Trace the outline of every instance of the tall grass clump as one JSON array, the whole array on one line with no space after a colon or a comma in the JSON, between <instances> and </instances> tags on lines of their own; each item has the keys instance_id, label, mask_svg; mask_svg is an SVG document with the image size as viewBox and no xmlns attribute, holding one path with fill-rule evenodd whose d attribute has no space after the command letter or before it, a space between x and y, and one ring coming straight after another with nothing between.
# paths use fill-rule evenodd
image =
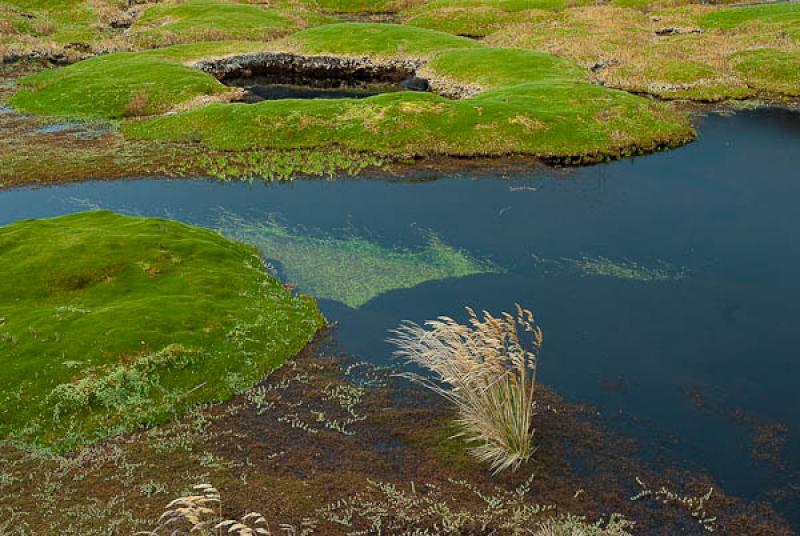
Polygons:
<instances>
[{"instance_id":1,"label":"tall grass clump","mask_svg":"<svg viewBox=\"0 0 800 536\"><path fill-rule=\"evenodd\" d=\"M481 318L468 307L469 322L463 326L447 316L426 322L423 326L410 322L403 323L390 340L398 348L394 355L431 371L433 377L406 372L403 376L432 390L454 404L458 412L457 424L461 430L456 436L465 438L472 446L471 451L480 461L488 462L495 474L509 468L514 470L531 456L533 449L533 420L537 358L543 339L542 330L536 325L533 313L517 305L516 317L504 312L498 318L484 311Z\"/></svg>"}]
</instances>

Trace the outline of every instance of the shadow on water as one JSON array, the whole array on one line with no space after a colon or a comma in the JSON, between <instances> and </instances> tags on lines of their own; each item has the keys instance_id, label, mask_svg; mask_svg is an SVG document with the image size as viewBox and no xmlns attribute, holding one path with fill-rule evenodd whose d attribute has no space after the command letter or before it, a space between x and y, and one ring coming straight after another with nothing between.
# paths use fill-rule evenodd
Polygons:
<instances>
[{"instance_id":1,"label":"shadow on water","mask_svg":"<svg viewBox=\"0 0 800 536\"><path fill-rule=\"evenodd\" d=\"M300 181L288 184L223 184L207 181L149 180L93 183L0 192L0 223L97 208L168 217L217 228L260 246L304 291L324 290L321 304L329 320L338 321L337 341L358 357L385 364L390 353L385 334L402 319L420 321L442 314L459 317L466 304L499 312L519 302L535 310L546 332L540 379L573 400L591 403L614 425L638 435L654 460L686 464L708 470L728 492L770 502L800 527L798 480L800 469L800 406L797 402L800 301L800 212L795 209L800 192L796 161L800 138L800 114L782 110L761 110L728 116L710 115L701 122L699 141L680 150L565 172L547 171L504 179L482 176L414 183L376 180ZM220 215L235 214L241 227L225 227ZM388 290L375 296L363 291L369 286Z\"/></svg>"}]
</instances>

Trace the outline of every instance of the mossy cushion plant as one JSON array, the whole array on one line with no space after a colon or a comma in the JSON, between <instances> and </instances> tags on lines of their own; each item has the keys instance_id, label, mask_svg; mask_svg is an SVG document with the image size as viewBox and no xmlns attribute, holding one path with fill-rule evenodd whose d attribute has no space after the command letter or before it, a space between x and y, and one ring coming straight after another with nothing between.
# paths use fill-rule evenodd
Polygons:
<instances>
[{"instance_id":1,"label":"mossy cushion plant","mask_svg":"<svg viewBox=\"0 0 800 536\"><path fill-rule=\"evenodd\" d=\"M175 46L146 52L127 52L95 57L63 68L44 71L25 78L20 83L20 90L9 100L12 105L23 112L83 119L96 118L118 119L122 117L163 113L196 97L220 95L231 90L209 75L181 63L202 57L249 52L263 48L262 44L241 42L218 42Z\"/></svg>"},{"instance_id":2,"label":"mossy cushion plant","mask_svg":"<svg viewBox=\"0 0 800 536\"><path fill-rule=\"evenodd\" d=\"M258 382L264 375L300 351L324 323L312 299L293 295L276 279L266 274L256 249L224 238L213 232L165 220L126 217L108 212L90 212L47 220L26 221L0 228L0 404L0 438L64 451L139 425L157 423L201 401L222 400Z\"/></svg>"},{"instance_id":3,"label":"mossy cushion plant","mask_svg":"<svg viewBox=\"0 0 800 536\"><path fill-rule=\"evenodd\" d=\"M131 30L131 34L137 43L148 46L215 40L245 39L266 40L291 33L307 26L324 22L326 18L294 6L276 9L255 5L229 2L224 0L189 0L180 2L170 2L152 5L138 18Z\"/></svg>"}]
</instances>

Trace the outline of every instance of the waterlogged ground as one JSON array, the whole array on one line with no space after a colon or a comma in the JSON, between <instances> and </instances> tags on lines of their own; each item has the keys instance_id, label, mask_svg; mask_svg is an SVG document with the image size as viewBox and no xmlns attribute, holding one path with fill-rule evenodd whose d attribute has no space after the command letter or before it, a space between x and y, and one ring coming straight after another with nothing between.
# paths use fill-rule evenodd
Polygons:
<instances>
[{"instance_id":1,"label":"waterlogged ground","mask_svg":"<svg viewBox=\"0 0 800 536\"><path fill-rule=\"evenodd\" d=\"M384 340L401 319L424 320L440 314L459 316L464 305L507 311L517 302L535 310L546 333L540 380L572 401L596 405L600 421L642 440L638 456L657 467L676 465L707 474L728 493L771 505L798 527L800 523L800 408L795 402L800 292L797 276L800 248L795 155L800 139L800 114L779 109L707 116L699 122L700 141L677 151L566 172L541 167L509 178L490 175L323 181L313 180L271 185L204 181L134 180L118 182L95 182L47 188L10 190L0 193L0 224L96 208L153 216L162 216L214 228L259 247L280 276L317 297L328 319L339 323L334 333L341 349L371 363L388 364L391 350Z\"/></svg>"}]
</instances>

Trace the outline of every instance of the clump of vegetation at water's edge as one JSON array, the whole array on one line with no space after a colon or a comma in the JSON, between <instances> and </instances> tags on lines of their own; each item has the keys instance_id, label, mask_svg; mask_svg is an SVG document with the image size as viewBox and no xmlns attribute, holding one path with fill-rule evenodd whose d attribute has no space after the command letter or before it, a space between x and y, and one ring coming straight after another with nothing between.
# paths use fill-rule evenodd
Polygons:
<instances>
[{"instance_id":1,"label":"clump of vegetation at water's edge","mask_svg":"<svg viewBox=\"0 0 800 536\"><path fill-rule=\"evenodd\" d=\"M141 425L159 422L197 402L225 399L251 386L302 349L323 325L323 319L312 299L292 295L278 280L267 275L255 248L227 240L215 233L170 221L126 217L107 212L91 212L49 220L29 221L0 228L0 363L5 371L0 379L0 438L65 450Z\"/></svg>"},{"instance_id":2,"label":"clump of vegetation at water's edge","mask_svg":"<svg viewBox=\"0 0 800 536\"><path fill-rule=\"evenodd\" d=\"M489 463L496 473L508 468L516 469L533 454L533 421L537 360L544 336L530 311L517 306L516 316L505 313L498 318L484 311L482 319L468 307L469 325L462 325L447 317L426 322L425 327L409 322L398 328L390 341L398 347L395 355L432 372L433 378L407 372L406 377L436 392L454 404L458 412L457 424L461 429L460 435L473 445L471 451L478 459Z\"/></svg>"}]
</instances>

